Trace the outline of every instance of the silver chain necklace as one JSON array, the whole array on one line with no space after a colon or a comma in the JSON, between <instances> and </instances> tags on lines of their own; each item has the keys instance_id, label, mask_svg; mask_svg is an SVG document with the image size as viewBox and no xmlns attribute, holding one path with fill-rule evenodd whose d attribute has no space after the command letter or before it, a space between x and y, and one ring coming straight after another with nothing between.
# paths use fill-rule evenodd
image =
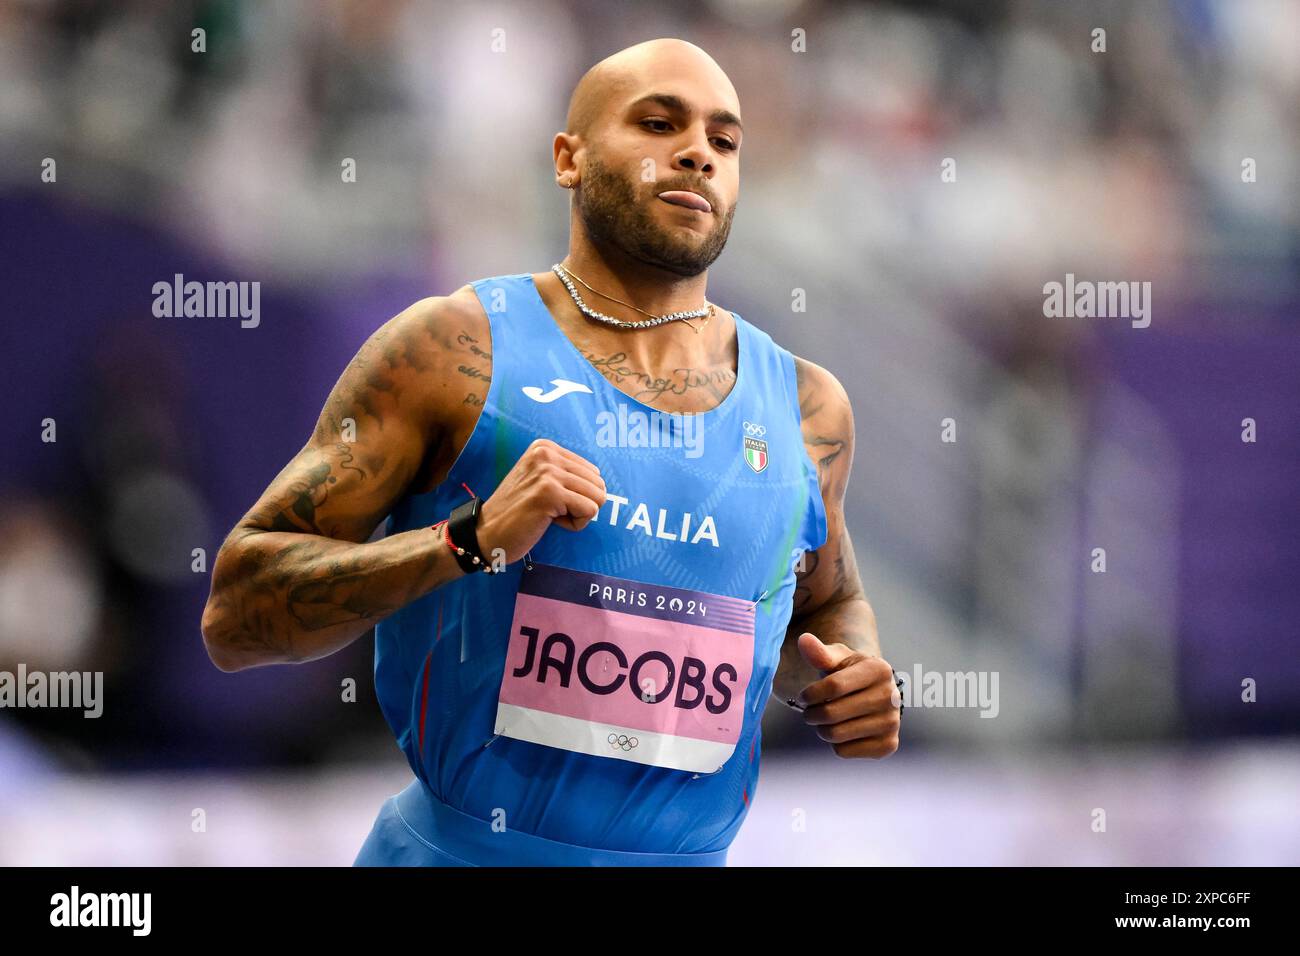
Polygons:
<instances>
[{"instance_id":1,"label":"silver chain necklace","mask_svg":"<svg viewBox=\"0 0 1300 956\"><path fill-rule=\"evenodd\" d=\"M660 325L672 321L699 318L713 315L714 307L710 304L696 310L673 312L648 319L629 322L614 318L589 307L583 300L562 266L558 262L552 266L552 270L564 285L581 312L589 317L614 326L631 329L646 328Z\"/></svg>"}]
</instances>

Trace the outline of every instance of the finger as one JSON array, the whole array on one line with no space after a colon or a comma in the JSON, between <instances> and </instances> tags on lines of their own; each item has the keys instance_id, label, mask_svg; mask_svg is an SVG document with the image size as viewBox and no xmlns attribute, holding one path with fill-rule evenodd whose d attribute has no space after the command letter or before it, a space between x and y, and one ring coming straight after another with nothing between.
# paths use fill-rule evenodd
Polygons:
<instances>
[{"instance_id":1,"label":"finger","mask_svg":"<svg viewBox=\"0 0 1300 956\"><path fill-rule=\"evenodd\" d=\"M604 488L604 481L599 469L595 464L558 444L548 439L537 439L532 445L541 448L544 453L537 460L538 464L551 465L564 474L575 473L583 476L592 483Z\"/></svg>"},{"instance_id":2,"label":"finger","mask_svg":"<svg viewBox=\"0 0 1300 956\"><path fill-rule=\"evenodd\" d=\"M828 743L846 743L856 740L877 737L890 737L897 732L899 725L897 711L889 713L873 714L814 728L818 737Z\"/></svg>"},{"instance_id":3,"label":"finger","mask_svg":"<svg viewBox=\"0 0 1300 956\"><path fill-rule=\"evenodd\" d=\"M900 711L892 701L891 684L887 687L874 686L853 692L825 703L811 705L805 708L802 713L803 720L810 725L830 725L855 718L877 714L885 714Z\"/></svg>"},{"instance_id":4,"label":"finger","mask_svg":"<svg viewBox=\"0 0 1300 956\"><path fill-rule=\"evenodd\" d=\"M584 472L589 472L597 478L601 475L599 467L589 460L561 445L552 442L548 447L555 451L566 464Z\"/></svg>"},{"instance_id":5,"label":"finger","mask_svg":"<svg viewBox=\"0 0 1300 956\"><path fill-rule=\"evenodd\" d=\"M892 687L892 672L888 664L879 658L858 655L858 659L842 665L835 671L805 687L796 700L806 707L838 699L861 690L885 686Z\"/></svg>"},{"instance_id":6,"label":"finger","mask_svg":"<svg viewBox=\"0 0 1300 956\"><path fill-rule=\"evenodd\" d=\"M606 494L604 486L597 476L594 481L587 476L573 472L566 471L557 476L564 487L568 490L582 495L590 500L597 511L602 506L606 499Z\"/></svg>"},{"instance_id":7,"label":"finger","mask_svg":"<svg viewBox=\"0 0 1300 956\"><path fill-rule=\"evenodd\" d=\"M579 476L601 489L603 494L606 487L603 477L597 468L589 462L580 459L576 462L568 461L560 463L560 467L567 473Z\"/></svg>"},{"instance_id":8,"label":"finger","mask_svg":"<svg viewBox=\"0 0 1300 956\"><path fill-rule=\"evenodd\" d=\"M811 666L821 671L829 671L837 669L843 662L856 653L845 645L837 643L827 644L811 632L806 632L797 639L797 647L804 660Z\"/></svg>"},{"instance_id":9,"label":"finger","mask_svg":"<svg viewBox=\"0 0 1300 956\"><path fill-rule=\"evenodd\" d=\"M836 755L845 758L861 758L880 759L891 755L899 749L900 737L896 734L892 736L874 737L856 740L844 743L832 744L832 748Z\"/></svg>"},{"instance_id":10,"label":"finger","mask_svg":"<svg viewBox=\"0 0 1300 956\"><path fill-rule=\"evenodd\" d=\"M598 512L597 504L583 494L565 489L562 493L559 504L563 510L552 519L558 523L573 530L580 530L594 518ZM559 520L565 518L569 520Z\"/></svg>"},{"instance_id":11,"label":"finger","mask_svg":"<svg viewBox=\"0 0 1300 956\"><path fill-rule=\"evenodd\" d=\"M577 518L566 515L562 515L553 519L553 522L570 531L580 531L588 525L591 519Z\"/></svg>"}]
</instances>

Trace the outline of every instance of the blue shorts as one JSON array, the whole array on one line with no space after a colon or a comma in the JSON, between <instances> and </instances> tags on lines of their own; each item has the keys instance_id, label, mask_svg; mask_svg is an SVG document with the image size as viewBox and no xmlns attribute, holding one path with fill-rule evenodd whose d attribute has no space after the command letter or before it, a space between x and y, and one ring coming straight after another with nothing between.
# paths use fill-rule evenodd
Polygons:
<instances>
[{"instance_id":1,"label":"blue shorts","mask_svg":"<svg viewBox=\"0 0 1300 956\"><path fill-rule=\"evenodd\" d=\"M494 831L490 822L469 816L439 801L422 781L415 779L405 790L385 801L372 828L354 862L354 866L726 866L726 849L707 853L671 854L605 850L564 843L513 830Z\"/></svg>"}]
</instances>

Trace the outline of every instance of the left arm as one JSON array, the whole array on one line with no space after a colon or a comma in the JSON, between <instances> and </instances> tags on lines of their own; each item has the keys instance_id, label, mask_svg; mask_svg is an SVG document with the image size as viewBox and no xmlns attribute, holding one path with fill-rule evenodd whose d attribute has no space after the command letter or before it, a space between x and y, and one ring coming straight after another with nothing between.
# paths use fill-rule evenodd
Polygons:
<instances>
[{"instance_id":1,"label":"left arm","mask_svg":"<svg viewBox=\"0 0 1300 956\"><path fill-rule=\"evenodd\" d=\"M821 548L806 553L797 572L794 605L772 690L783 703L792 700L803 709L803 718L842 757L884 757L897 750L900 712L890 666L881 658L875 615L864 593L844 517L844 496L852 466L854 437L852 409L843 387L831 373L812 363L795 358L804 443L817 469L827 521L827 541Z\"/></svg>"}]
</instances>

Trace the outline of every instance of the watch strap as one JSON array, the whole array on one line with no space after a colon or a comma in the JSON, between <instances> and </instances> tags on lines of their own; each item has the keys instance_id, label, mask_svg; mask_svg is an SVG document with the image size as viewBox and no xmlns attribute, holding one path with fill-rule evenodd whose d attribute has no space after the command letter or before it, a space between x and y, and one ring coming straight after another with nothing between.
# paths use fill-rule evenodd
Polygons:
<instances>
[{"instance_id":1,"label":"watch strap","mask_svg":"<svg viewBox=\"0 0 1300 956\"><path fill-rule=\"evenodd\" d=\"M480 550L476 534L478 518L481 508L481 499L474 497L467 501L452 510L447 521L447 534L455 549L454 553L461 568L468 573L486 570L488 565Z\"/></svg>"}]
</instances>

